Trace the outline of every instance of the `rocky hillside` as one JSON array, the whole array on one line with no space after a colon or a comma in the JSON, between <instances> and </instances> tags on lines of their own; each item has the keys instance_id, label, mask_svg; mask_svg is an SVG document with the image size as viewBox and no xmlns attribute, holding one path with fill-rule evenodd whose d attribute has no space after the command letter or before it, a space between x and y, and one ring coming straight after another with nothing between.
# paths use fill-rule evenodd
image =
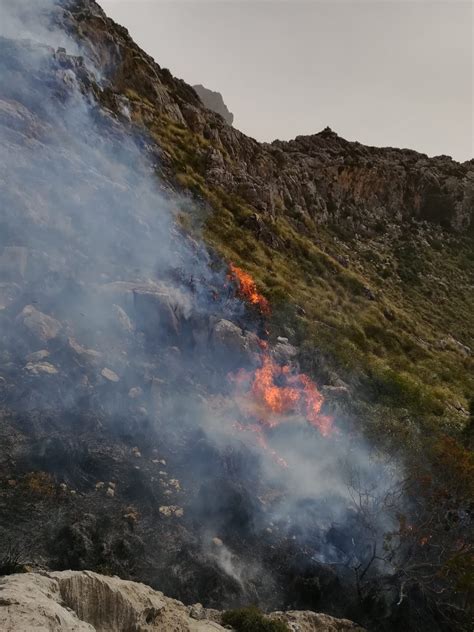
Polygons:
<instances>
[{"instance_id":1,"label":"rocky hillside","mask_svg":"<svg viewBox=\"0 0 474 632\"><path fill-rule=\"evenodd\" d=\"M472 601L473 391L473 161L459 164L446 157L430 158L409 150L371 148L345 141L329 129L286 143L258 144L204 106L194 90L151 59L91 0L42 0L37 4L2 5L0 60L0 573L7 575L32 567L46 574L11 578L56 595L50 606L64 617L60 598L82 618L64 595L57 571L92 571L143 582L188 605L177 607L189 628L190 603L221 610L257 603L267 611L310 610L355 621L371 630L469 631L469 605Z\"/></svg>"},{"instance_id":2,"label":"rocky hillside","mask_svg":"<svg viewBox=\"0 0 474 632\"><path fill-rule=\"evenodd\" d=\"M197 201L210 207L205 229L208 242L228 260L233 260L250 270L274 305L288 336L308 349L307 360L323 379L337 386L342 379L369 417L374 400L385 409L377 417L400 418L409 410L410 424L423 420L429 426L447 422L458 429L467 423L469 402L473 390L472 375L473 250L474 162L460 164L445 156L431 158L410 150L372 148L346 141L329 129L288 142L260 144L231 127L200 104L192 89L163 69L137 47L125 31L107 18L94 3L72 3L62 20L103 72L109 86L100 98L105 105L117 113L125 102L133 122L147 131L160 151L162 168L177 188L188 190ZM185 212L182 221L189 227L202 221ZM324 357L324 367L314 366L314 352Z\"/></svg>"},{"instance_id":3,"label":"rocky hillside","mask_svg":"<svg viewBox=\"0 0 474 632\"><path fill-rule=\"evenodd\" d=\"M0 582L0 598L2 602L0 613L0 624L5 631L37 632L41 630L68 632L149 632L166 630L176 632L216 632L228 629L220 625L222 614L216 610L207 610L198 604L187 607L142 584L125 581L115 577L108 577L89 572L65 572L13 575L6 578ZM348 621L310 612L272 613L267 619L290 623L293 629L302 632L365 632L362 628Z\"/></svg>"}]
</instances>

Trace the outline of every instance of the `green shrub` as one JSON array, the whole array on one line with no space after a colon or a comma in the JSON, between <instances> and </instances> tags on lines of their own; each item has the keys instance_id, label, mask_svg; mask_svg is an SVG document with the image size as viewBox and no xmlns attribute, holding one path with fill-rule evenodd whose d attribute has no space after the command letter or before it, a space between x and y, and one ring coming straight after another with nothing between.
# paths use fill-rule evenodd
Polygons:
<instances>
[{"instance_id":1,"label":"green shrub","mask_svg":"<svg viewBox=\"0 0 474 632\"><path fill-rule=\"evenodd\" d=\"M227 611L222 615L222 624L231 626L237 632L290 632L289 628L284 622L271 620L267 618L257 607L252 606L244 608Z\"/></svg>"}]
</instances>

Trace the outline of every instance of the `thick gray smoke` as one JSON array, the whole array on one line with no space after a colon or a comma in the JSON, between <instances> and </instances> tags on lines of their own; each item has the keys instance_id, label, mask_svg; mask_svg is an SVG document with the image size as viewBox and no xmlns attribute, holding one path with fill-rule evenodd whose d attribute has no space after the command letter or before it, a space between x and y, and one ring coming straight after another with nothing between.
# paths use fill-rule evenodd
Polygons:
<instances>
[{"instance_id":1,"label":"thick gray smoke","mask_svg":"<svg viewBox=\"0 0 474 632\"><path fill-rule=\"evenodd\" d=\"M85 404L114 417L124 414L124 401L144 401L133 411L151 426L158 425L164 437L198 432L212 453L249 453L251 466L239 465L232 476L254 501L244 508L256 530L304 540L317 538L313 553L322 562L359 565L356 542L349 552L327 533L360 511L370 523L370 541L382 542L384 532L396 527L384 500L389 499L398 479L397 469L374 455L366 445L340 432L326 439L300 419L268 434L269 450L262 449L252 433L236 431L234 391L225 374L239 367L241 353L216 334L215 322L246 319L245 305L226 291L225 266L214 263L203 244L197 243L176 226L177 215L190 201L174 192L157 177L160 155L128 119L126 103L122 108L123 118L116 118L98 104L100 70L81 57L80 46L52 23L50 18L60 9L54 0L0 0L0 204L0 246L3 250L0 265L0 333L4 366L18 367L19 400L12 394L10 404L25 412L61 409L63 417ZM194 509L202 529L203 551L239 584L258 573L257 565L235 557L227 543L211 542L233 527L228 514L238 510L234 502L230 508L218 483L212 484L211 458L197 448L187 462L189 483L197 490L211 485L213 497L198 494ZM288 468L275 461L274 453L286 460ZM254 498L260 491L269 497Z\"/></svg>"}]
</instances>

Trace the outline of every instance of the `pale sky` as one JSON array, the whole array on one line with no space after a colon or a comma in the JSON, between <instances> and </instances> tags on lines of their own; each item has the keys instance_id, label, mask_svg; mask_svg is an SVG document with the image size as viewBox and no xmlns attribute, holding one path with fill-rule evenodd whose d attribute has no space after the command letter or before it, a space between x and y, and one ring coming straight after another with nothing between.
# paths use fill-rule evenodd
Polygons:
<instances>
[{"instance_id":1,"label":"pale sky","mask_svg":"<svg viewBox=\"0 0 474 632\"><path fill-rule=\"evenodd\" d=\"M460 161L473 158L473 3L468 0L307 0L98 0L108 15L129 29L134 40L161 65L191 84L201 83L211 89L221 92L228 107L235 115L234 126L260 141L287 140L301 134L316 133L328 125L343 137L370 145L408 147L433 155L447 154Z\"/></svg>"}]
</instances>

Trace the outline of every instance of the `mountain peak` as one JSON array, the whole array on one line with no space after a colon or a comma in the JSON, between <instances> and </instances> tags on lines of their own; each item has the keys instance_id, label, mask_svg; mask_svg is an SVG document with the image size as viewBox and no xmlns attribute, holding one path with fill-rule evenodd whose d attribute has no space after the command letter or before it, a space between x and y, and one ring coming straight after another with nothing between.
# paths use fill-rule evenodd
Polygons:
<instances>
[{"instance_id":1,"label":"mountain peak","mask_svg":"<svg viewBox=\"0 0 474 632\"><path fill-rule=\"evenodd\" d=\"M225 103L221 93L209 89L200 84L197 85L193 85L194 90L195 90L205 107L222 116L228 125L232 125L235 116L229 110Z\"/></svg>"}]
</instances>

